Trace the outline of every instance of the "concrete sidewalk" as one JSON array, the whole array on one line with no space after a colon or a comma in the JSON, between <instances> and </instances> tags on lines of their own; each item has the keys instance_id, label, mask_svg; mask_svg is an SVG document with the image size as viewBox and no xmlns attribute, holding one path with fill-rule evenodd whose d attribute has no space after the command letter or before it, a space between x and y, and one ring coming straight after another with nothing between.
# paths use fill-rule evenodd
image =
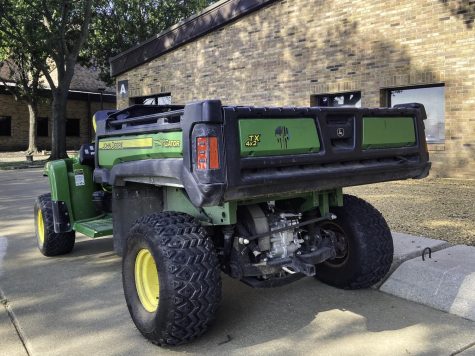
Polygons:
<instances>
[{"instance_id":1,"label":"concrete sidewalk","mask_svg":"<svg viewBox=\"0 0 475 356\"><path fill-rule=\"evenodd\" d=\"M4 237L0 265L0 286L19 326L25 342L25 349L4 307L0 304L0 325L1 355L50 355L122 355L154 353L164 354L251 355L275 354L280 355L420 355L475 355L475 322L375 290L344 291L329 287L309 278L281 288L260 290L252 289L230 278L223 277L223 301L215 323L208 333L194 343L176 348L158 348L145 340L136 330L127 311L122 291L120 259L112 253L112 242L110 238L90 240L80 236L72 254L56 258L44 258L36 249L32 212L33 202L36 196L47 191L47 183L39 170L0 172L0 239ZM399 267L395 265L395 273L413 258L420 259L418 251L430 242L434 249L447 247L439 241L432 242L411 237L396 236L395 241Z\"/></svg>"}]
</instances>

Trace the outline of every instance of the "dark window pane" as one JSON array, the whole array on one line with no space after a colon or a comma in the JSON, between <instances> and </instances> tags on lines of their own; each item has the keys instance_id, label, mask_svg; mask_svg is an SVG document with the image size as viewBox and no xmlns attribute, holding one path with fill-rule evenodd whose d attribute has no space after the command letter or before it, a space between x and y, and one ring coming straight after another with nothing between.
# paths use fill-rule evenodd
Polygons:
<instances>
[{"instance_id":1,"label":"dark window pane","mask_svg":"<svg viewBox=\"0 0 475 356\"><path fill-rule=\"evenodd\" d=\"M67 119L66 126L66 136L70 136L79 137L80 135L80 120L78 119Z\"/></svg>"},{"instance_id":2,"label":"dark window pane","mask_svg":"<svg viewBox=\"0 0 475 356\"><path fill-rule=\"evenodd\" d=\"M317 99L317 105L320 106L327 107L329 106L329 102L330 100L328 96L318 96Z\"/></svg>"},{"instance_id":3,"label":"dark window pane","mask_svg":"<svg viewBox=\"0 0 475 356\"><path fill-rule=\"evenodd\" d=\"M39 117L37 121L37 136L40 137L48 137L48 118L46 117Z\"/></svg>"},{"instance_id":4,"label":"dark window pane","mask_svg":"<svg viewBox=\"0 0 475 356\"><path fill-rule=\"evenodd\" d=\"M361 92L350 92L346 93L340 93L321 95L316 95L316 101L318 106L329 107L339 107L344 106L357 107L361 107Z\"/></svg>"},{"instance_id":5,"label":"dark window pane","mask_svg":"<svg viewBox=\"0 0 475 356\"><path fill-rule=\"evenodd\" d=\"M0 136L11 136L11 117L9 116L0 116Z\"/></svg>"},{"instance_id":6,"label":"dark window pane","mask_svg":"<svg viewBox=\"0 0 475 356\"><path fill-rule=\"evenodd\" d=\"M393 89L389 91L389 96L391 107L398 104L411 103L420 103L424 105L428 118L425 122L425 127L426 137L428 142L443 142L445 138L445 86L432 86L434 87L414 88L405 88Z\"/></svg>"}]
</instances>

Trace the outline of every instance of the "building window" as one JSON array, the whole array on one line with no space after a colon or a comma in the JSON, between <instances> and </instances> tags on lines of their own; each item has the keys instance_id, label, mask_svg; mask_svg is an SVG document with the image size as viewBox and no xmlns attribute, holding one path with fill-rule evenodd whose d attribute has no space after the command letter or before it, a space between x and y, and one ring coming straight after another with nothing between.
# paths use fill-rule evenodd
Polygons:
<instances>
[{"instance_id":1,"label":"building window","mask_svg":"<svg viewBox=\"0 0 475 356\"><path fill-rule=\"evenodd\" d=\"M80 120L78 119L67 119L66 126L66 136L75 137L79 137L80 135Z\"/></svg>"},{"instance_id":2,"label":"building window","mask_svg":"<svg viewBox=\"0 0 475 356\"><path fill-rule=\"evenodd\" d=\"M312 99L312 106L331 107L340 107L344 106L353 107L361 107L361 92L348 92L344 93L339 93L329 94L315 95Z\"/></svg>"},{"instance_id":3,"label":"building window","mask_svg":"<svg viewBox=\"0 0 475 356\"><path fill-rule=\"evenodd\" d=\"M37 132L37 137L48 137L48 117L39 117L37 120L37 127L36 134Z\"/></svg>"},{"instance_id":4,"label":"building window","mask_svg":"<svg viewBox=\"0 0 475 356\"><path fill-rule=\"evenodd\" d=\"M0 116L0 136L11 136L11 117L9 116Z\"/></svg>"},{"instance_id":5,"label":"building window","mask_svg":"<svg viewBox=\"0 0 475 356\"><path fill-rule=\"evenodd\" d=\"M165 93L167 94L162 94L151 96L141 97L135 98L135 104L154 105L171 105L172 101L171 94L169 93Z\"/></svg>"},{"instance_id":6,"label":"building window","mask_svg":"<svg viewBox=\"0 0 475 356\"><path fill-rule=\"evenodd\" d=\"M387 91L388 98L387 96L389 106L392 107L397 104L412 103L420 103L424 105L428 117L425 123L425 130L427 142L432 143L439 143L444 141L445 137L445 88L443 84L439 85L419 87L413 87L389 89Z\"/></svg>"}]
</instances>

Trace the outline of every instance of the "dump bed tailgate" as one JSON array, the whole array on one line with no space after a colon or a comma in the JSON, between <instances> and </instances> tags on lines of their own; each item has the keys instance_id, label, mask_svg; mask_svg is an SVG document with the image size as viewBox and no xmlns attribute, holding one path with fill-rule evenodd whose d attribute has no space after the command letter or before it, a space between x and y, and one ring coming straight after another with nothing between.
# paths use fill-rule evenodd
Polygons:
<instances>
[{"instance_id":1,"label":"dump bed tailgate","mask_svg":"<svg viewBox=\"0 0 475 356\"><path fill-rule=\"evenodd\" d=\"M239 197L325 189L400 179L426 177L430 166L425 139L424 128L425 111L422 106L412 104L405 108L387 109L329 108L244 108L224 109L225 147L228 177L228 185L225 195L226 199L238 199Z\"/></svg>"}]
</instances>

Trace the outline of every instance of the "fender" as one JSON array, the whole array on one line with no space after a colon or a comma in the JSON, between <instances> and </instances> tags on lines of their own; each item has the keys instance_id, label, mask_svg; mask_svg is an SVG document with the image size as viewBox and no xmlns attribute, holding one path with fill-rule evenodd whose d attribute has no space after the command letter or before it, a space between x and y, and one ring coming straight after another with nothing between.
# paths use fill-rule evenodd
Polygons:
<instances>
[{"instance_id":1,"label":"fender","mask_svg":"<svg viewBox=\"0 0 475 356\"><path fill-rule=\"evenodd\" d=\"M75 223L93 218L97 215L92 198L93 192L101 189L100 186L93 182L92 171L91 167L86 165L81 165L76 158L72 158L48 162L45 168L48 176L50 185L52 202L54 229L56 233L67 232L72 230Z\"/></svg>"},{"instance_id":2,"label":"fender","mask_svg":"<svg viewBox=\"0 0 475 356\"><path fill-rule=\"evenodd\" d=\"M72 231L72 213L71 215L72 210L69 190L68 167L68 161L73 161L69 159L65 159L63 160L59 160L48 162L45 167L45 170L48 177L51 191L52 206L54 227L54 231L57 233L68 232Z\"/></svg>"}]
</instances>

